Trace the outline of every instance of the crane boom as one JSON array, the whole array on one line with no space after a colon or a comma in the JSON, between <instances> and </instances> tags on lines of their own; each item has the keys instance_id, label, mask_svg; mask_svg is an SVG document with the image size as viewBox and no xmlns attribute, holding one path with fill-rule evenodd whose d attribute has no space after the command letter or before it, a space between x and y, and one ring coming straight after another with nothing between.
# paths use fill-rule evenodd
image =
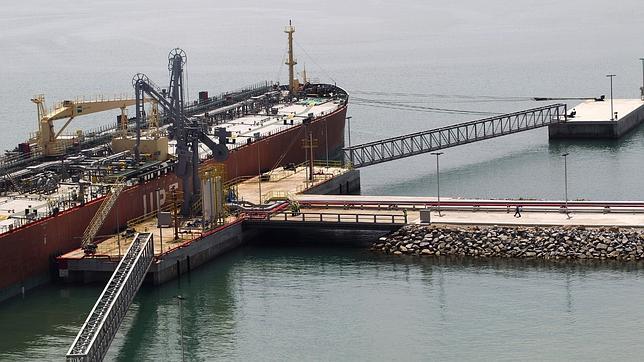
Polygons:
<instances>
[{"instance_id":1,"label":"crane boom","mask_svg":"<svg viewBox=\"0 0 644 362\"><path fill-rule=\"evenodd\" d=\"M75 117L115 109L121 109L123 116L125 113L125 108L136 104L136 99L124 98L85 100L75 100L77 101L66 100L62 102L53 110L45 114L44 109L44 95L38 95L30 100L38 106L39 130L37 137L37 144L46 156L60 155L64 152L67 145L58 138ZM53 120L68 119L58 132L54 132L54 127Z\"/></svg>"},{"instance_id":2,"label":"crane boom","mask_svg":"<svg viewBox=\"0 0 644 362\"><path fill-rule=\"evenodd\" d=\"M71 101L67 100L62 102L61 105L43 117L50 121L52 121L67 118L72 118L77 116L100 112L101 112L113 109L124 108L134 105L137 100L125 98L123 99L100 100L84 101Z\"/></svg>"}]
</instances>

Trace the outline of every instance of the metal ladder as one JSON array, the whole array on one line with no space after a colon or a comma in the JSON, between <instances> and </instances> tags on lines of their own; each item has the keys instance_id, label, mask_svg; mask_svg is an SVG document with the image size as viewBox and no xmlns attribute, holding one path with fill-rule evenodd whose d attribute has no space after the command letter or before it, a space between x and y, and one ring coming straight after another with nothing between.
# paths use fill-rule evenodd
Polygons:
<instances>
[{"instance_id":1,"label":"metal ladder","mask_svg":"<svg viewBox=\"0 0 644 362\"><path fill-rule=\"evenodd\" d=\"M10 172L3 168L0 172L0 177L5 180L9 182L20 194L24 194L27 192L26 191L19 182L18 182L12 177Z\"/></svg>"},{"instance_id":2,"label":"metal ladder","mask_svg":"<svg viewBox=\"0 0 644 362\"><path fill-rule=\"evenodd\" d=\"M126 188L126 184L120 180L117 181L110 193L100 206L84 232L81 244L82 249L83 248L87 247L93 240L118 199L119 195Z\"/></svg>"},{"instance_id":3,"label":"metal ladder","mask_svg":"<svg viewBox=\"0 0 644 362\"><path fill-rule=\"evenodd\" d=\"M66 356L66 361L99 361L103 359L136 293L140 287L151 264L154 256L153 237L151 233L138 233L114 272L75 339Z\"/></svg>"}]
</instances>

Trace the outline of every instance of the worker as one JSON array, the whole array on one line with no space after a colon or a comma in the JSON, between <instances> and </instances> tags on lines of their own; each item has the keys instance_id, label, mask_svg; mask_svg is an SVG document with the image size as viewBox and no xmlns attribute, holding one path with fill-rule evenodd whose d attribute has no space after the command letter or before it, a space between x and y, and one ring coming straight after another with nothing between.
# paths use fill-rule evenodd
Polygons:
<instances>
[{"instance_id":1,"label":"worker","mask_svg":"<svg viewBox=\"0 0 644 362\"><path fill-rule=\"evenodd\" d=\"M290 204L291 211L291 215L294 216L299 215L300 211L300 206L298 202L296 201L291 201Z\"/></svg>"}]
</instances>

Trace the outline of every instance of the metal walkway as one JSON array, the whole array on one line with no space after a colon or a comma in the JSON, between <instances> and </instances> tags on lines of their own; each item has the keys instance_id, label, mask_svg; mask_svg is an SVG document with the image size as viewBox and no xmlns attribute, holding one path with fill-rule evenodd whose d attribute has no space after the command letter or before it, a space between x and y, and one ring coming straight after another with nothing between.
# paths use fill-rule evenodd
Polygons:
<instances>
[{"instance_id":1,"label":"metal walkway","mask_svg":"<svg viewBox=\"0 0 644 362\"><path fill-rule=\"evenodd\" d=\"M151 233L140 233L135 235L134 240L114 272L75 339L66 356L66 361L99 361L103 359L120 325L153 260L153 238Z\"/></svg>"},{"instance_id":2,"label":"metal walkway","mask_svg":"<svg viewBox=\"0 0 644 362\"><path fill-rule=\"evenodd\" d=\"M124 180L118 179L112 189L110 194L106 197L99 207L97 211L90 222L83 235L81 246L84 249L90 244L92 243L96 235L118 199L120 194L127 186Z\"/></svg>"},{"instance_id":3,"label":"metal walkway","mask_svg":"<svg viewBox=\"0 0 644 362\"><path fill-rule=\"evenodd\" d=\"M322 212L310 211L294 212L288 211L284 211L273 214L265 212L253 214L248 214L244 224L264 228L283 228L312 227L318 229L322 228L362 230L375 229L373 230L386 229L394 230L408 223L406 211L394 210L366 213L359 210L344 209L340 208L339 210Z\"/></svg>"},{"instance_id":4,"label":"metal walkway","mask_svg":"<svg viewBox=\"0 0 644 362\"><path fill-rule=\"evenodd\" d=\"M556 104L546 106L463 123L372 142L344 148L344 158L355 168L363 167L456 146L538 128L567 121L567 106L563 104Z\"/></svg>"}]
</instances>

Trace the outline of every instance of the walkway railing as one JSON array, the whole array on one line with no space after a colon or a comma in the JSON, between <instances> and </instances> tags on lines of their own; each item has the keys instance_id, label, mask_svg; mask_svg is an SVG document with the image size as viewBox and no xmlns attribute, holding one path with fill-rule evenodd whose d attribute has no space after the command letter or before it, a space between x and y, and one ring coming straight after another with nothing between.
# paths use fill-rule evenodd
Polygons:
<instances>
[{"instance_id":1,"label":"walkway railing","mask_svg":"<svg viewBox=\"0 0 644 362\"><path fill-rule=\"evenodd\" d=\"M309 212L292 212L287 211L276 214L267 214L263 220L266 221L281 221L304 222L344 223L389 224L400 224L402 225L407 223L407 216L406 212L390 214L364 213L355 213Z\"/></svg>"},{"instance_id":2,"label":"walkway railing","mask_svg":"<svg viewBox=\"0 0 644 362\"><path fill-rule=\"evenodd\" d=\"M345 160L349 162L351 166L357 168L394 160L465 144L529 130L567 121L567 106L563 104L555 104L537 108L468 122L377 141L353 146L344 149Z\"/></svg>"},{"instance_id":3,"label":"walkway railing","mask_svg":"<svg viewBox=\"0 0 644 362\"><path fill-rule=\"evenodd\" d=\"M126 184L122 179L118 179L111 192L101 204L90 222L83 235L81 247L85 248L91 243L111 211L119 197L120 193L126 188Z\"/></svg>"},{"instance_id":4,"label":"walkway railing","mask_svg":"<svg viewBox=\"0 0 644 362\"><path fill-rule=\"evenodd\" d=\"M140 233L135 236L133 241L108 282L74 341L67 354L66 361L102 361L122 321L152 262L154 255L153 237L151 233Z\"/></svg>"}]
</instances>

